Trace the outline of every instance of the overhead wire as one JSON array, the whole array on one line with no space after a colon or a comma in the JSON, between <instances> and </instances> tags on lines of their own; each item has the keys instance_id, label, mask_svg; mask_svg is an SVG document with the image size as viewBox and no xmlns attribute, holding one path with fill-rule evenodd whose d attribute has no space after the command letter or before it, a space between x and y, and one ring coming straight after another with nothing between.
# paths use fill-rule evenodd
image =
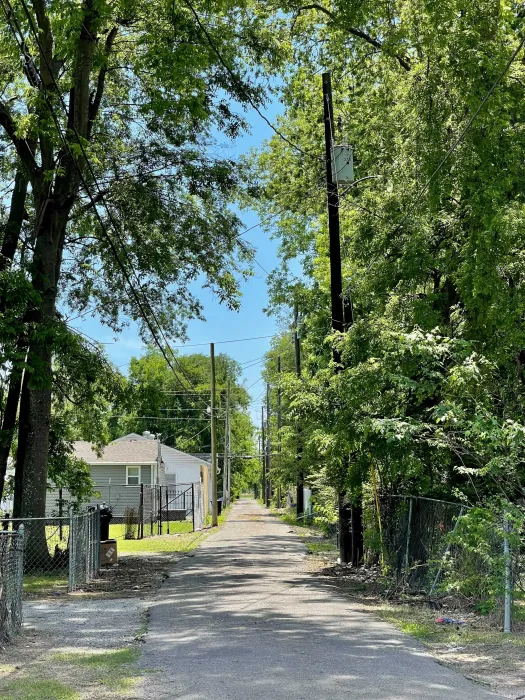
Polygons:
<instances>
[{"instance_id":1,"label":"overhead wire","mask_svg":"<svg viewBox=\"0 0 525 700\"><path fill-rule=\"evenodd\" d=\"M322 158L306 151L294 143L279 130L262 112L257 105L244 85L241 79L236 75L234 70L228 65L216 45L206 27L201 21L200 17L191 3L187 0L183 0L184 4L189 8L208 44L219 60L221 64L240 89L249 103L256 112L274 132L280 138L295 150L305 156L313 158L317 160L322 160Z\"/></svg>"}]
</instances>

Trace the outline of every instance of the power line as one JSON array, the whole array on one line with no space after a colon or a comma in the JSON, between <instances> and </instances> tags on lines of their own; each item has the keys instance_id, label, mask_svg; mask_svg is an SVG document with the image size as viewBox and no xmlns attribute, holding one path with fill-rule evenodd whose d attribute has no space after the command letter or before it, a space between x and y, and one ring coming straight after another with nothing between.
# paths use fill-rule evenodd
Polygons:
<instances>
[{"instance_id":1,"label":"power line","mask_svg":"<svg viewBox=\"0 0 525 700\"><path fill-rule=\"evenodd\" d=\"M262 356L239 364L242 366L249 365L249 364L258 362L264 359L265 356L264 355Z\"/></svg>"},{"instance_id":2,"label":"power line","mask_svg":"<svg viewBox=\"0 0 525 700\"><path fill-rule=\"evenodd\" d=\"M302 154L317 160L322 160L321 158L305 151L295 144L289 139L264 115L256 104L241 80L236 76L234 71L226 62L216 46L204 24L202 23L198 14L191 3L187 0L183 0L184 4L190 9L201 31L204 35L209 45L218 58L221 64L243 93L245 97L252 107L257 113L274 132L278 136L295 150Z\"/></svg>"},{"instance_id":3,"label":"power line","mask_svg":"<svg viewBox=\"0 0 525 700\"><path fill-rule=\"evenodd\" d=\"M248 391L259 382L264 378L262 377L258 378L253 384L246 388L246 391Z\"/></svg>"},{"instance_id":4,"label":"power line","mask_svg":"<svg viewBox=\"0 0 525 700\"><path fill-rule=\"evenodd\" d=\"M264 336L258 336L246 338L235 339L219 341L214 341L216 345L219 344L224 344L240 342L244 342L261 339L265 339L275 337L272 335L266 335ZM184 348L189 347L206 346L210 343L206 342L204 343L198 343L179 345L174 345L173 348Z\"/></svg>"}]
</instances>

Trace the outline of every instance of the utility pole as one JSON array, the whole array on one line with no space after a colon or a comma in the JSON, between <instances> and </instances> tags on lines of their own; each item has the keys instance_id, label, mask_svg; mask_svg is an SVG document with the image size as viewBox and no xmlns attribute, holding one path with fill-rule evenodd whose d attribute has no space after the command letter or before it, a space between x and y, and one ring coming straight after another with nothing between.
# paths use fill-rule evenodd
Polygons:
<instances>
[{"instance_id":1,"label":"utility pole","mask_svg":"<svg viewBox=\"0 0 525 700\"><path fill-rule=\"evenodd\" d=\"M230 379L227 380L226 397L225 420L224 443L223 468L223 497L225 506L229 504L230 496L229 471L229 455L230 451L229 442L230 406Z\"/></svg>"},{"instance_id":2,"label":"utility pole","mask_svg":"<svg viewBox=\"0 0 525 700\"><path fill-rule=\"evenodd\" d=\"M271 458L270 451L271 453L271 427L270 422L271 418L270 401L270 384L267 382L266 401L266 419L267 423L266 425L267 429L266 444L266 490L265 499L266 507L270 507L271 501L271 478L270 474Z\"/></svg>"},{"instance_id":3,"label":"utility pole","mask_svg":"<svg viewBox=\"0 0 525 700\"><path fill-rule=\"evenodd\" d=\"M281 401L281 357L278 356L277 366L278 372L277 399L277 423L278 445L278 464L279 472L281 469ZM281 487L279 482L277 486L277 508L281 509Z\"/></svg>"},{"instance_id":4,"label":"utility pole","mask_svg":"<svg viewBox=\"0 0 525 700\"><path fill-rule=\"evenodd\" d=\"M264 505L266 502L266 481L267 477L266 470L266 453L265 432L264 409L264 404L261 407L261 452L260 450L262 465L262 489L261 498Z\"/></svg>"},{"instance_id":5,"label":"utility pole","mask_svg":"<svg viewBox=\"0 0 525 700\"><path fill-rule=\"evenodd\" d=\"M231 438L232 430L230 398L231 398L231 390L230 379L228 379L227 384L227 413L228 419L227 428L228 440L227 463L227 472L228 494L228 505L231 500Z\"/></svg>"},{"instance_id":6,"label":"utility pole","mask_svg":"<svg viewBox=\"0 0 525 700\"><path fill-rule=\"evenodd\" d=\"M297 433L297 444L296 457L298 464L298 468L296 494L296 516L304 514L304 473L302 467L302 454L301 431L299 426ZM294 304L294 336L295 358L295 365L297 377L301 378L301 368L300 341L298 331L298 305L296 301Z\"/></svg>"},{"instance_id":7,"label":"utility pole","mask_svg":"<svg viewBox=\"0 0 525 700\"><path fill-rule=\"evenodd\" d=\"M331 72L327 72L322 75L323 95L323 106L325 141L325 154L329 239L330 273L331 307L332 329L341 333L345 330L342 293L342 280L339 211L339 196L337 182L334 178L332 169L334 137L334 121L331 76ZM340 560L341 564L358 562L361 553L356 553L352 540L352 529L358 526L357 519L353 517L353 509L346 501L346 493L342 490L338 496L339 524L339 538ZM336 366L336 372L341 369L341 355L338 349L334 347L333 354L333 359Z\"/></svg>"},{"instance_id":8,"label":"utility pole","mask_svg":"<svg viewBox=\"0 0 525 700\"><path fill-rule=\"evenodd\" d=\"M212 475L212 527L218 526L217 481L217 455L216 432L216 403L215 380L215 366L214 343L210 343L211 391L211 453Z\"/></svg>"}]
</instances>

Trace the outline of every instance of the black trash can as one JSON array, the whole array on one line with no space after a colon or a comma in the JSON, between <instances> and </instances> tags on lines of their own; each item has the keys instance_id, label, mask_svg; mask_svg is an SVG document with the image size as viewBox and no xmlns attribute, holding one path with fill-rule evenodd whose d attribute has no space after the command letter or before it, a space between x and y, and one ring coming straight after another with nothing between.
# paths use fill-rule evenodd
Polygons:
<instances>
[{"instance_id":1,"label":"black trash can","mask_svg":"<svg viewBox=\"0 0 525 700\"><path fill-rule=\"evenodd\" d=\"M221 515L223 502L223 498L218 498L217 503L217 511L218 515Z\"/></svg>"},{"instance_id":2,"label":"black trash can","mask_svg":"<svg viewBox=\"0 0 525 700\"><path fill-rule=\"evenodd\" d=\"M112 519L112 513L109 507L107 507L103 502L100 512L100 537L101 541L105 541L109 539L109 530L110 522Z\"/></svg>"}]
</instances>

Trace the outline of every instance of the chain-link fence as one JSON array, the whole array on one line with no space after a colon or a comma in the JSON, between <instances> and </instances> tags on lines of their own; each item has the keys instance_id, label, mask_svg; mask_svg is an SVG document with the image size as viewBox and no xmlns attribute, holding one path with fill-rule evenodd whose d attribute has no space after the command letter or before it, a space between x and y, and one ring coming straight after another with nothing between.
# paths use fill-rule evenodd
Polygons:
<instances>
[{"instance_id":1,"label":"chain-link fence","mask_svg":"<svg viewBox=\"0 0 525 700\"><path fill-rule=\"evenodd\" d=\"M69 564L69 547L70 519L67 517L13 519L3 520L3 528L12 531L17 531L23 524L25 532L24 574L62 574L67 575Z\"/></svg>"},{"instance_id":2,"label":"chain-link fence","mask_svg":"<svg viewBox=\"0 0 525 700\"><path fill-rule=\"evenodd\" d=\"M100 566L100 509L94 509L86 514L70 514L70 540L68 576L69 580L69 592L77 590L97 577Z\"/></svg>"},{"instance_id":3,"label":"chain-link fence","mask_svg":"<svg viewBox=\"0 0 525 700\"><path fill-rule=\"evenodd\" d=\"M6 534L15 533L24 527L24 552L23 573L25 578L46 576L67 579L70 591L76 590L93 579L98 571L100 556L100 519L99 508L86 513L75 513L71 510L70 514L66 517L14 519L3 519L2 524L3 530Z\"/></svg>"},{"instance_id":4,"label":"chain-link fence","mask_svg":"<svg viewBox=\"0 0 525 700\"><path fill-rule=\"evenodd\" d=\"M20 629L22 621L23 558L24 554L24 528L20 527L18 531L0 531L0 643L7 641Z\"/></svg>"},{"instance_id":5,"label":"chain-link fence","mask_svg":"<svg viewBox=\"0 0 525 700\"><path fill-rule=\"evenodd\" d=\"M410 588L418 588L429 591L434 588L442 571L445 559L449 559L450 551L449 537L456 527L460 517L466 510L464 505L422 497L385 496L379 499L380 511L377 521L380 537L383 558L395 579Z\"/></svg>"}]
</instances>

